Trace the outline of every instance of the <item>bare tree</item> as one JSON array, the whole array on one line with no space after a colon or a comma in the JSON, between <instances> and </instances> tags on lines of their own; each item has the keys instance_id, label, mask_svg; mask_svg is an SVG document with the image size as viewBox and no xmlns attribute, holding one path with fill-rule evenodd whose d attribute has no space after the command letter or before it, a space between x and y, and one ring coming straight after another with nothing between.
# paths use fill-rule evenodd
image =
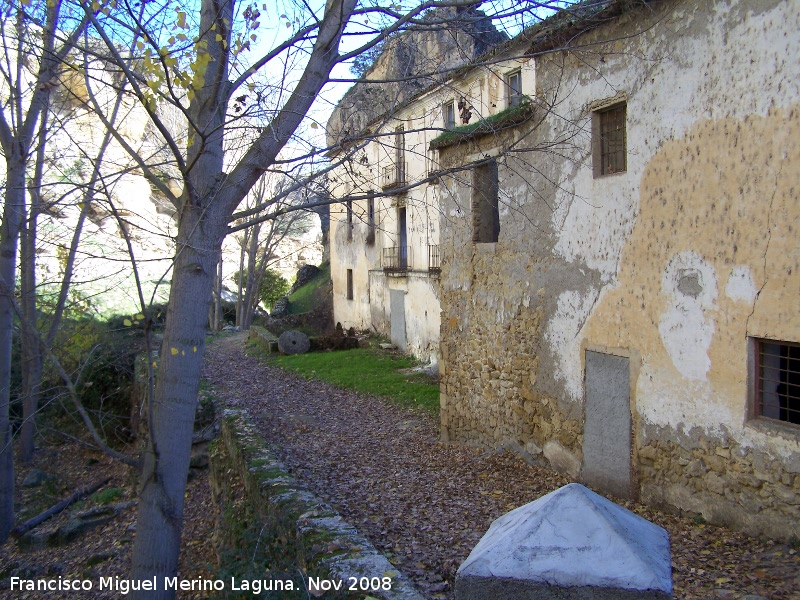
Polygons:
<instances>
[{"instance_id":1,"label":"bare tree","mask_svg":"<svg viewBox=\"0 0 800 600\"><path fill-rule=\"evenodd\" d=\"M138 519L131 574L135 580L176 575L186 479L205 340L205 328L223 237L292 212L332 202L331 197L315 197L299 207L277 204L310 181L297 168L305 159L323 155L327 150L295 138L316 97L331 78L333 67L356 57L405 28L445 29L454 17L427 14L430 8L451 7L458 18L469 18L475 3L462 0L422 2L408 9L378 6L353 0L330 0L316 11L304 3L288 3L279 18L287 24L287 34L262 55L245 63L241 59L258 36L261 15L258 5L200 0L193 14L166 1L81 5L94 34L105 42L105 59L118 69L146 112L179 176L180 186L169 185L162 172L117 132L105 111L98 110L98 118L126 150L153 187L172 203L178 224L176 253L172 266L170 296L154 400L148 412L150 434L144 456ZM238 208L265 172L287 172L295 183L249 207ZM225 136L246 125L243 114L263 121L254 140L246 144L237 160L225 161ZM188 133L185 143L176 137L157 107L165 103L173 105L186 118ZM498 6L498 14L514 19L541 5L510 1ZM254 75L278 64L279 77L273 86L257 86ZM349 158L360 142L346 136L335 143ZM431 82L442 79L454 66L438 64L427 73ZM147 598L170 598L175 591L163 589L147 593ZM420 78L420 74L391 73L398 83ZM281 156L294 139L297 143L291 159ZM356 42L345 50L344 38L351 35Z\"/></svg>"},{"instance_id":2,"label":"bare tree","mask_svg":"<svg viewBox=\"0 0 800 600\"><path fill-rule=\"evenodd\" d=\"M20 3L3 1L0 10L0 33L4 42L0 64L3 92L0 114L0 145L5 159L6 181L2 227L0 231L0 277L5 293L0 294L0 542L5 541L13 525L13 502L14 476L9 413L11 352L14 311L13 298L9 294L14 288L19 233L24 219L29 159L41 114L46 108L49 96L59 69L73 43L85 26L86 18L76 24L71 18L62 17L62 1ZM72 32L65 37L64 32Z\"/></svg>"},{"instance_id":3,"label":"bare tree","mask_svg":"<svg viewBox=\"0 0 800 600\"><path fill-rule=\"evenodd\" d=\"M285 239L305 233L310 228L310 213L302 211L290 211L267 221L254 223L235 236L237 243L240 247L240 261L237 276L238 299L237 304L237 325L246 330L250 328L259 300L259 295L267 270L281 258L280 247ZM277 179L266 174L256 184L249 195L245 207L268 204L268 196L277 195L288 185L285 181L279 182L277 186L269 186L270 179ZM294 194L287 196L271 205L271 210L280 210L307 204L310 186L306 186Z\"/></svg>"},{"instance_id":4,"label":"bare tree","mask_svg":"<svg viewBox=\"0 0 800 600\"><path fill-rule=\"evenodd\" d=\"M20 283L22 338L21 351L22 397L22 424L20 428L19 455L22 461L30 461L34 450L35 419L38 409L43 365L47 349L51 348L61 325L67 305L75 271L76 262L85 222L103 210L99 203L113 181L123 174L112 167L110 172L104 160L112 140L109 131L104 134L96 149L84 140L72 140L68 130L75 125L74 115L64 111L62 106L61 114L50 115L48 110L43 111L39 131L33 173L30 183L30 204L21 230ZM71 238L65 245L63 265L53 303L43 312L37 302L37 274L38 222L43 213L59 213L67 210L66 203L77 209L77 215L72 224ZM66 180L55 164L66 159L65 155L53 156L48 153L49 140L56 135L63 136L77 152L76 161L89 167L85 180L81 182L81 169ZM121 115L125 89L120 87L110 96L109 117L112 123L117 123ZM43 174L48 163L62 181L48 181ZM90 76L88 61L84 60L84 79ZM76 92L65 86L61 90L63 94L72 94ZM90 87L89 81L84 81L87 94ZM39 331L44 331L43 338L39 339Z\"/></svg>"}]
</instances>

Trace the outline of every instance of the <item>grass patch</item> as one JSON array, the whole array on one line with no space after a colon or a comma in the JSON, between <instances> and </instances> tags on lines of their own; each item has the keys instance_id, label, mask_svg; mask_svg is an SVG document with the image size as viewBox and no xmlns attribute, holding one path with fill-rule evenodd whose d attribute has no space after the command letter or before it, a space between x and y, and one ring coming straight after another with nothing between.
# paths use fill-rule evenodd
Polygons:
<instances>
[{"instance_id":1,"label":"grass patch","mask_svg":"<svg viewBox=\"0 0 800 600\"><path fill-rule=\"evenodd\" d=\"M312 379L321 379L342 388L381 396L406 406L420 407L431 412L437 412L439 408L439 383L428 375L404 373L400 370L418 366L419 362L411 357L396 353L370 348L360 348L351 350L328 352L319 352L288 356L274 356L269 358L270 363Z\"/></svg>"},{"instance_id":2,"label":"grass patch","mask_svg":"<svg viewBox=\"0 0 800 600\"><path fill-rule=\"evenodd\" d=\"M112 487L96 492L91 496L91 500L100 505L107 505L125 496L123 490L117 487Z\"/></svg>"},{"instance_id":3,"label":"grass patch","mask_svg":"<svg viewBox=\"0 0 800 600\"><path fill-rule=\"evenodd\" d=\"M460 126L444 132L432 140L429 146L431 150L444 148L465 140L484 135L496 133L502 130L521 124L533 116L535 107L529 100L524 100L519 105L505 109L495 114L478 120L474 123Z\"/></svg>"},{"instance_id":4,"label":"grass patch","mask_svg":"<svg viewBox=\"0 0 800 600\"><path fill-rule=\"evenodd\" d=\"M289 310L290 314L299 314L309 312L315 308L316 304L315 299L317 290L330 281L330 263L325 263L320 266L320 269L316 276L289 296Z\"/></svg>"}]
</instances>

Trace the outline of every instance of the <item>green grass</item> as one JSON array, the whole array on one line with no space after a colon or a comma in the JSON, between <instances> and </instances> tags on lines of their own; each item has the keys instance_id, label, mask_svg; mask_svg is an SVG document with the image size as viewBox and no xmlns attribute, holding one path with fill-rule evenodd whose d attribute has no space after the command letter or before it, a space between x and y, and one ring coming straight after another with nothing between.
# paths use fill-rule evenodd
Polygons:
<instances>
[{"instance_id":1,"label":"green grass","mask_svg":"<svg viewBox=\"0 0 800 600\"><path fill-rule=\"evenodd\" d=\"M360 348L346 351L318 352L288 356L274 356L269 358L270 363L312 379L321 379L342 388L384 397L404 406L419 407L431 412L437 412L439 408L439 386L435 379L423 374L410 374L399 371L417 366L418 362L414 358L392 352L369 348Z\"/></svg>"},{"instance_id":2,"label":"green grass","mask_svg":"<svg viewBox=\"0 0 800 600\"><path fill-rule=\"evenodd\" d=\"M330 281L330 264L326 263L320 266L320 270L314 278L295 292L289 296L289 310L290 314L299 314L311 311L315 306L315 292L321 287Z\"/></svg>"},{"instance_id":3,"label":"green grass","mask_svg":"<svg viewBox=\"0 0 800 600\"><path fill-rule=\"evenodd\" d=\"M528 100L524 100L519 105L505 109L495 114L478 120L474 123L460 126L444 132L432 140L429 145L430 149L441 149L467 139L478 136L498 132L504 129L515 126L529 119L534 113L535 106Z\"/></svg>"},{"instance_id":4,"label":"green grass","mask_svg":"<svg viewBox=\"0 0 800 600\"><path fill-rule=\"evenodd\" d=\"M117 487L112 487L96 492L91 496L91 500L101 505L107 505L125 496L123 490Z\"/></svg>"}]
</instances>

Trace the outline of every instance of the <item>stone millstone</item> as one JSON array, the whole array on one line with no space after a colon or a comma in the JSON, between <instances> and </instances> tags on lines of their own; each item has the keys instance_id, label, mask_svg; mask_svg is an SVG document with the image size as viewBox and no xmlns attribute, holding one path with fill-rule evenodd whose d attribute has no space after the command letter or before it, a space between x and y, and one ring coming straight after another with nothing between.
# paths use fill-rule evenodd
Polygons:
<instances>
[{"instance_id":1,"label":"stone millstone","mask_svg":"<svg viewBox=\"0 0 800 600\"><path fill-rule=\"evenodd\" d=\"M497 598L573 600L584 599L672 599L671 562L668 534L664 529L613 503L579 484L569 484L533 502L512 511L494 521L486 533L456 573L455 600L471 600Z\"/></svg>"},{"instance_id":2,"label":"stone millstone","mask_svg":"<svg viewBox=\"0 0 800 600\"><path fill-rule=\"evenodd\" d=\"M278 347L279 351L285 354L291 355L304 353L308 351L310 347L310 342L307 336L300 331L290 330L281 334L278 340Z\"/></svg>"}]
</instances>

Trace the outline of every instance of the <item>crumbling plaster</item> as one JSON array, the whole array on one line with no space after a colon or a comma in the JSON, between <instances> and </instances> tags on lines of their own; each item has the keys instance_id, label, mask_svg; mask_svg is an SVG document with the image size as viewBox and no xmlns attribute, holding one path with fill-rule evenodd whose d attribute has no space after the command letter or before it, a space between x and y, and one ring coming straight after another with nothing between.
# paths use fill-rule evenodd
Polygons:
<instances>
[{"instance_id":1,"label":"crumbling plaster","mask_svg":"<svg viewBox=\"0 0 800 600\"><path fill-rule=\"evenodd\" d=\"M786 535L779 527L800 498L799 432L749 419L748 336L800 341L800 248L797 243L800 111L800 11L796 2L660 2L644 17L640 11L581 38L582 51L540 57L537 66L537 96L554 105L550 116L535 132L521 131L442 151L442 163L455 166L519 138L530 146L556 140L556 145L500 159L500 185L508 206L501 216L500 240L488 250L469 243L469 188L452 177L443 200L442 246L448 258L442 274L442 427L444 439L494 445L514 438L558 468L543 447L556 442L558 454L582 460L583 352L587 347L621 349L637 360L631 383L634 430L634 464L644 497L752 529ZM627 172L598 178L591 173L591 103L622 94L627 100ZM747 516L756 499L769 496L783 503L761 505L764 518ZM766 480L750 481L760 460L776 472ZM703 468L695 474L684 472L691 457L702 462ZM728 455L727 464L711 458ZM659 485L672 492L656 494Z\"/></svg>"}]
</instances>

